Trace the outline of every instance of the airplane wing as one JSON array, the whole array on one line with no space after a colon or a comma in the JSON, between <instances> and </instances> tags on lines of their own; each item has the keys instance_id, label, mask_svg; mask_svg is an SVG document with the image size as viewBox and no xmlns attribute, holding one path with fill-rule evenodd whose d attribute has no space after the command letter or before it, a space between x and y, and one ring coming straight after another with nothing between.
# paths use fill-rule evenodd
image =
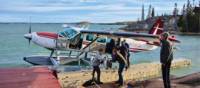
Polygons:
<instances>
[{"instance_id":1,"label":"airplane wing","mask_svg":"<svg viewBox=\"0 0 200 88\"><path fill-rule=\"evenodd\" d=\"M107 36L113 38L129 38L142 41L159 41L159 36L157 35L148 34L140 33L124 32L118 32L108 31L104 31L90 30L81 30L80 32L84 34L95 34L99 36L104 35L102 36Z\"/></svg>"}]
</instances>

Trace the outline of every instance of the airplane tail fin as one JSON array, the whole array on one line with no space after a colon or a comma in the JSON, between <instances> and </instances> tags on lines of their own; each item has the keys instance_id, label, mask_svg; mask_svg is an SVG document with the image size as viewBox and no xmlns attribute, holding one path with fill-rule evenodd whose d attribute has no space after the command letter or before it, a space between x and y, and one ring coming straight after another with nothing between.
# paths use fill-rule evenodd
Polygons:
<instances>
[{"instance_id":1,"label":"airplane tail fin","mask_svg":"<svg viewBox=\"0 0 200 88\"><path fill-rule=\"evenodd\" d=\"M158 18L152 27L149 31L149 34L158 35L163 33L164 22L163 22L161 18Z\"/></svg>"}]
</instances>

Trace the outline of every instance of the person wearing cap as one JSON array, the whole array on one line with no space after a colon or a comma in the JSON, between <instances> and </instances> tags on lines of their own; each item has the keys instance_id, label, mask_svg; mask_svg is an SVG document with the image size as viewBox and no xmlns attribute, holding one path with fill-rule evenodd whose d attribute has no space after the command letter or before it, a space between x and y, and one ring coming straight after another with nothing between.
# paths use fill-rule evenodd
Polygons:
<instances>
[{"instance_id":1,"label":"person wearing cap","mask_svg":"<svg viewBox=\"0 0 200 88\"><path fill-rule=\"evenodd\" d=\"M172 46L168 40L169 33L165 32L166 33L161 34L160 39L161 44L160 57L160 61L162 65L162 75L164 86L164 88L168 88L172 87L170 85L170 69L171 63L173 59L173 57Z\"/></svg>"}]
</instances>

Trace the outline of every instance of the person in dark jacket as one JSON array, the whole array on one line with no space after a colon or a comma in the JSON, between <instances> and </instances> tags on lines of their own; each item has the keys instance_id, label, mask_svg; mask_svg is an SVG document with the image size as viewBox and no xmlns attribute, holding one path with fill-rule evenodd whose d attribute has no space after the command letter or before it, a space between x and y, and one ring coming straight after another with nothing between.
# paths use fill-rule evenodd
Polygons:
<instances>
[{"instance_id":1,"label":"person in dark jacket","mask_svg":"<svg viewBox=\"0 0 200 88\"><path fill-rule=\"evenodd\" d=\"M164 86L166 88L170 88L170 69L171 63L173 59L173 57L172 46L168 40L169 33L165 32L166 33L161 34L160 39L161 44L160 57L160 61L162 65L162 74Z\"/></svg>"},{"instance_id":2,"label":"person in dark jacket","mask_svg":"<svg viewBox=\"0 0 200 88\"><path fill-rule=\"evenodd\" d=\"M118 86L122 86L124 82L123 79L123 75L122 74L124 69L127 65L126 55L125 48L124 46L120 46L119 48L115 47L113 50L113 55L115 56L116 60L116 62L117 60L119 64L118 73L119 78L118 81L114 82L116 83L120 85Z\"/></svg>"},{"instance_id":3,"label":"person in dark jacket","mask_svg":"<svg viewBox=\"0 0 200 88\"><path fill-rule=\"evenodd\" d=\"M125 39L123 42L122 40L122 46L125 47L126 57L127 62L128 66L127 64L126 69L129 68L130 64L130 58L129 60L130 56L129 45L126 41Z\"/></svg>"}]
</instances>

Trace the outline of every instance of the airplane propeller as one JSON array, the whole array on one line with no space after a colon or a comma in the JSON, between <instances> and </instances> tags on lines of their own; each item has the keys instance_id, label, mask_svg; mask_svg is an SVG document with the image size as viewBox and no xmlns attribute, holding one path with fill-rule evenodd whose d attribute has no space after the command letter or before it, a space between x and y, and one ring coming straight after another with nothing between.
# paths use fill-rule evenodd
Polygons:
<instances>
[{"instance_id":1,"label":"airplane propeller","mask_svg":"<svg viewBox=\"0 0 200 88\"><path fill-rule=\"evenodd\" d=\"M32 31L31 28L31 24L29 27L29 33L30 35ZM28 39L29 45L30 45L31 38Z\"/></svg>"},{"instance_id":2,"label":"airplane propeller","mask_svg":"<svg viewBox=\"0 0 200 88\"><path fill-rule=\"evenodd\" d=\"M29 27L29 33L25 34L24 35L25 38L28 39L29 44L30 46L30 42L32 38L31 29L31 24Z\"/></svg>"},{"instance_id":3,"label":"airplane propeller","mask_svg":"<svg viewBox=\"0 0 200 88\"><path fill-rule=\"evenodd\" d=\"M28 33L31 34L31 26L30 24ZM28 38L28 43L30 46L31 40L31 38Z\"/></svg>"}]
</instances>

